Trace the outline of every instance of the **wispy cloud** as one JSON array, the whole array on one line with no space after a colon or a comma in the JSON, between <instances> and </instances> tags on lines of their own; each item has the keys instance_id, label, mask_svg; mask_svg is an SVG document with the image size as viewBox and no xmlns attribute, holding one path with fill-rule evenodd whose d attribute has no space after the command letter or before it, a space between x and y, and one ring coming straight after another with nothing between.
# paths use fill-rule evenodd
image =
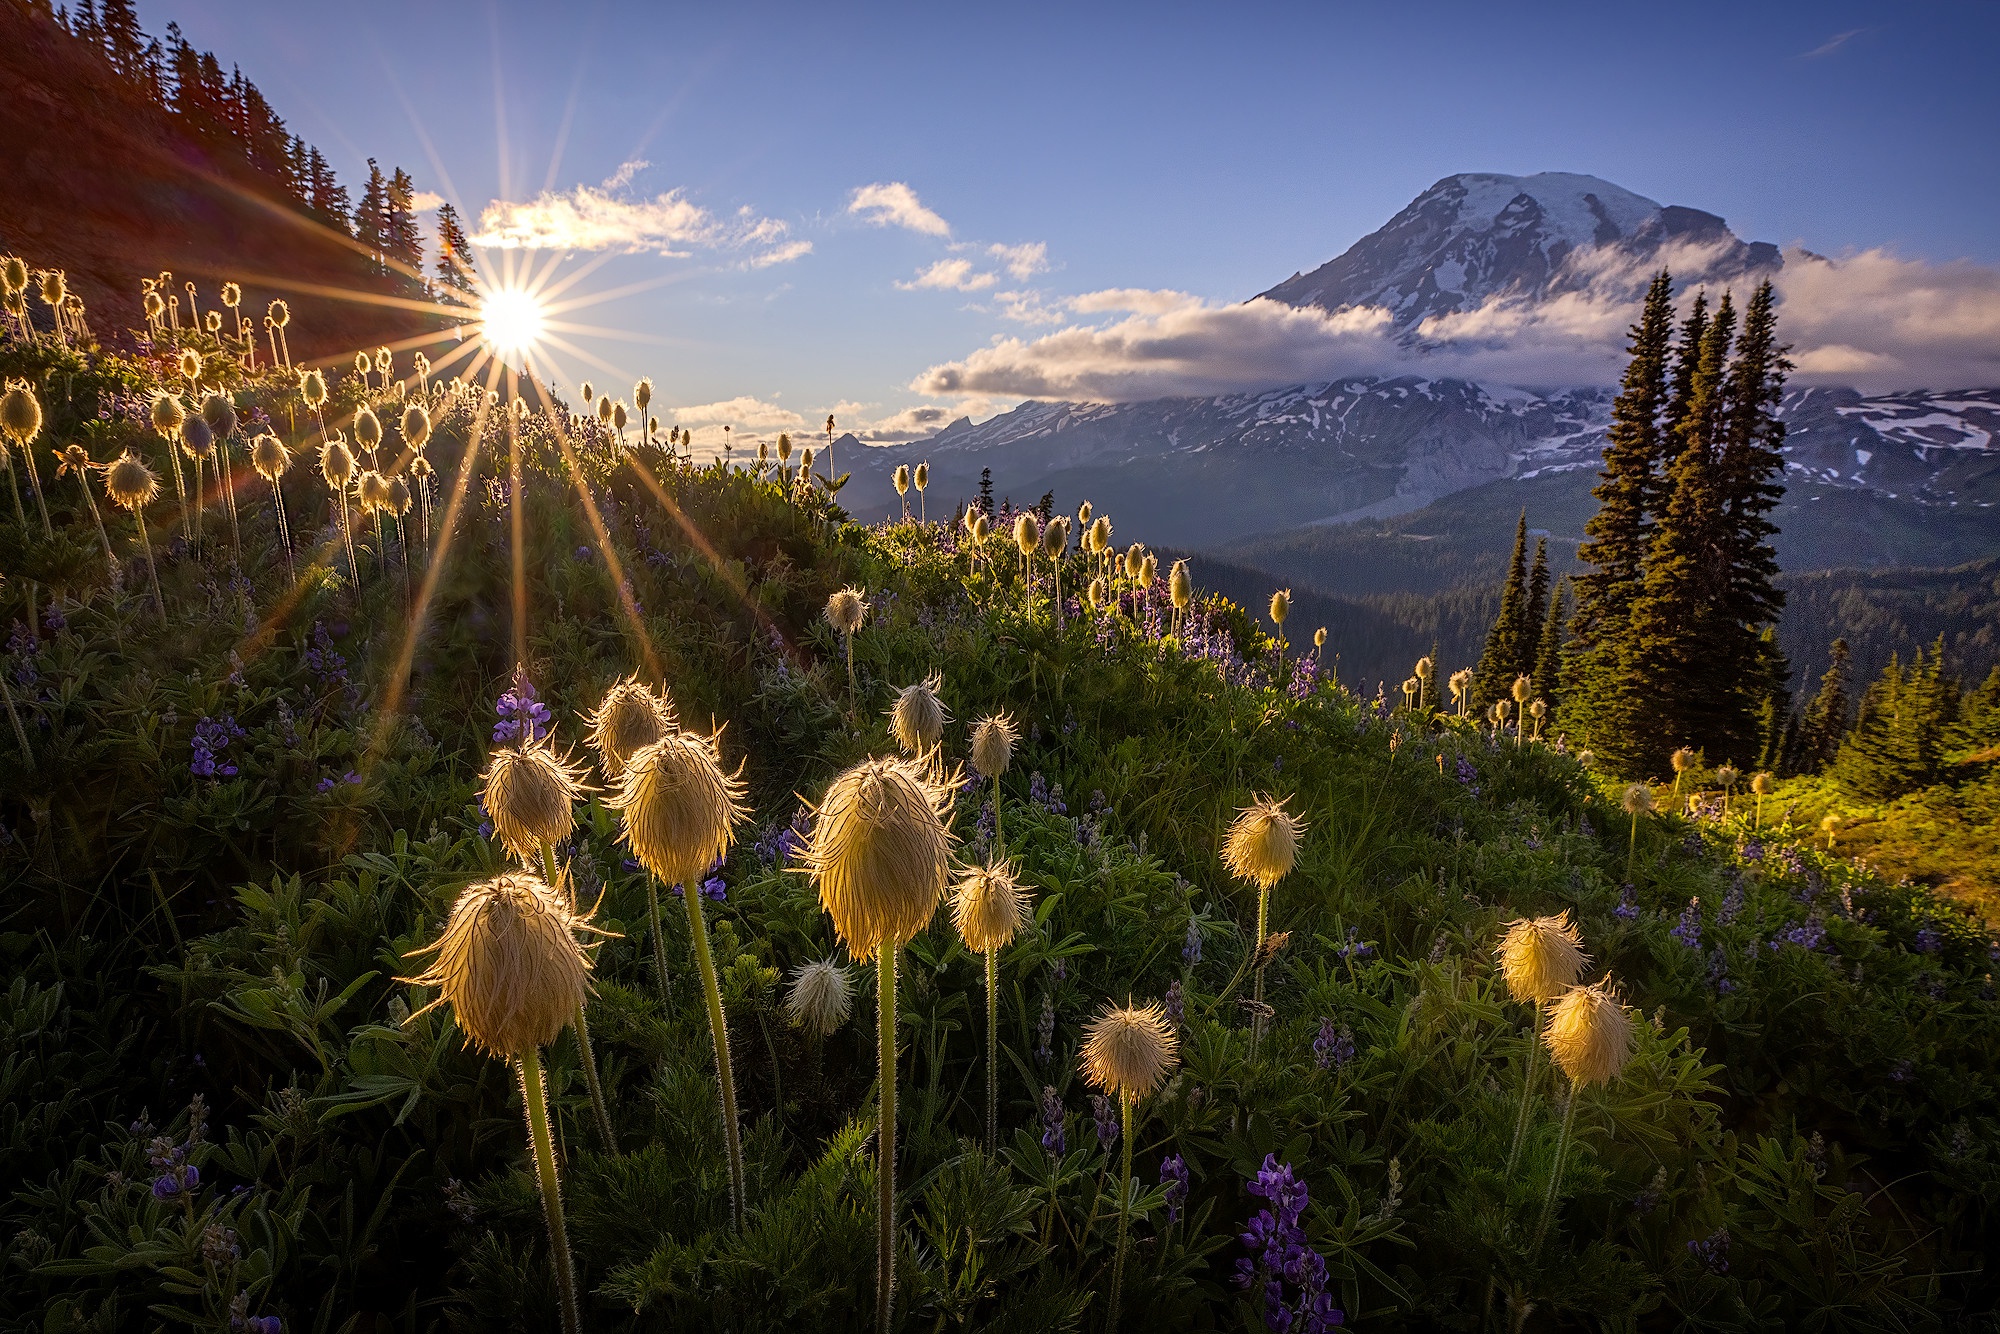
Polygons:
<instances>
[{"instance_id":1,"label":"wispy cloud","mask_svg":"<svg viewBox=\"0 0 2000 1334\"><path fill-rule=\"evenodd\" d=\"M411 210L417 214L431 213L442 206L445 201L443 196L433 191L419 190L414 193L411 199Z\"/></svg>"},{"instance_id":2,"label":"wispy cloud","mask_svg":"<svg viewBox=\"0 0 2000 1334\"><path fill-rule=\"evenodd\" d=\"M529 201L492 201L482 210L474 243L489 248L535 250L613 251L685 258L697 249L748 252L742 262L747 267L763 267L796 259L811 251L811 242L789 237L789 225L745 208L723 218L688 199L679 187L649 198L626 198L619 193L647 163L631 160L598 186L578 185L565 192L546 191Z\"/></svg>"},{"instance_id":3,"label":"wispy cloud","mask_svg":"<svg viewBox=\"0 0 2000 1334\"><path fill-rule=\"evenodd\" d=\"M1031 242L1011 246L997 243L987 246L987 253L999 260L1008 273L1018 281L1023 281L1048 268L1047 245L1041 242Z\"/></svg>"},{"instance_id":4,"label":"wispy cloud","mask_svg":"<svg viewBox=\"0 0 2000 1334\"><path fill-rule=\"evenodd\" d=\"M1816 47L1800 54L1799 59L1806 60L1823 58L1833 54L1853 39L1870 31L1866 26L1843 31L1834 35Z\"/></svg>"},{"instance_id":5,"label":"wispy cloud","mask_svg":"<svg viewBox=\"0 0 2000 1334\"><path fill-rule=\"evenodd\" d=\"M879 182L857 188L853 193L847 211L877 226L898 226L927 235L942 237L951 236L951 226L938 214L922 204L913 188L902 182Z\"/></svg>"},{"instance_id":6,"label":"wispy cloud","mask_svg":"<svg viewBox=\"0 0 2000 1334\"><path fill-rule=\"evenodd\" d=\"M791 409L750 396L739 396L725 400L675 408L668 410L679 425L694 427L730 425L738 430L789 430L803 428L806 419Z\"/></svg>"},{"instance_id":7,"label":"wispy cloud","mask_svg":"<svg viewBox=\"0 0 2000 1334\"><path fill-rule=\"evenodd\" d=\"M994 286L998 280L993 273L976 271L972 262L963 258L940 259L922 271L913 281L897 281L896 287L905 290L942 290L966 292L981 290Z\"/></svg>"}]
</instances>

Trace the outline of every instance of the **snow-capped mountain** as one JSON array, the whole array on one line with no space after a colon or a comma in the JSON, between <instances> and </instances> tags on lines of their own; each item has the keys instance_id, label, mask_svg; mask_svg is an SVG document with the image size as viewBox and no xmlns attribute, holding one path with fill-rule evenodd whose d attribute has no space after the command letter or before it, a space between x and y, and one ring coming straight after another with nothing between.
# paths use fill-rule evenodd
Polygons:
<instances>
[{"instance_id":1,"label":"snow-capped mountain","mask_svg":"<svg viewBox=\"0 0 2000 1334\"><path fill-rule=\"evenodd\" d=\"M991 469L995 491L1027 504L1052 489L1067 506L1086 498L1116 505L1133 538L1195 548L1285 527L1402 514L1472 486L1572 472L1586 491L1601 454L1614 391L1609 388L1518 388L1443 378L1361 376L1252 393L1113 404L1032 402L977 425L962 419L922 442L876 449L842 442L839 461L858 473L844 499L860 514L896 508L886 477L898 462L931 461L931 496L946 506L976 493L982 469ZM1775 245L1739 240L1715 214L1655 202L1590 176L1545 173L1531 176L1467 174L1445 178L1335 260L1269 289L1264 298L1323 309L1384 306L1410 340L1422 340L1425 320L1475 309L1492 298L1541 302L1614 275L1638 289L1664 261L1685 281L1738 286L1783 263ZM2000 502L2000 389L1868 396L1843 388L1792 391L1784 405L1790 483L1866 491L1928 507L1981 507Z\"/></svg>"}]
</instances>

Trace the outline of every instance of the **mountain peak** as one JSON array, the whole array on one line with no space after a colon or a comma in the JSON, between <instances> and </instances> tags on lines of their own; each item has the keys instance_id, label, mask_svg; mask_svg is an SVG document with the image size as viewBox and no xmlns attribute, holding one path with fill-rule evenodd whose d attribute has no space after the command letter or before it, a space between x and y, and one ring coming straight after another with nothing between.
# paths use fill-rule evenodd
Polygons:
<instances>
[{"instance_id":1,"label":"mountain peak","mask_svg":"<svg viewBox=\"0 0 2000 1334\"><path fill-rule=\"evenodd\" d=\"M1615 247L1646 263L1665 245L1694 243L1715 249L1712 264L1699 277L1724 277L1781 262L1775 246L1740 242L1719 216L1683 206L1665 206L1602 179L1577 173L1545 172L1535 174L1459 173L1436 182L1380 228L1319 269L1293 277L1261 295L1289 304L1333 310L1353 306L1385 306L1399 327L1410 328L1431 316L1473 309L1495 295L1542 296L1577 284L1564 268L1572 256L1594 248Z\"/></svg>"}]
</instances>

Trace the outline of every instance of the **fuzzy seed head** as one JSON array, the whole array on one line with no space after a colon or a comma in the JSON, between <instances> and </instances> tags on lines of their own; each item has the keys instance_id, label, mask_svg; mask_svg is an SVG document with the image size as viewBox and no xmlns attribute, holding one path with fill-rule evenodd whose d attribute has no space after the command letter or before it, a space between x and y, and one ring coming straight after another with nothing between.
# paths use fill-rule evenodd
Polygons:
<instances>
[{"instance_id":1,"label":"fuzzy seed head","mask_svg":"<svg viewBox=\"0 0 2000 1334\"><path fill-rule=\"evenodd\" d=\"M1130 1005L1121 1008L1108 1005L1086 1029L1081 1056L1082 1069L1088 1081L1112 1096L1140 1100L1159 1086L1178 1062L1178 1038L1163 1009L1157 1003L1141 1007Z\"/></svg>"},{"instance_id":2,"label":"fuzzy seed head","mask_svg":"<svg viewBox=\"0 0 2000 1334\"><path fill-rule=\"evenodd\" d=\"M250 452L252 465L261 476L274 483L278 481L288 469L291 459L290 451L276 435L263 432L252 441Z\"/></svg>"},{"instance_id":3,"label":"fuzzy seed head","mask_svg":"<svg viewBox=\"0 0 2000 1334\"><path fill-rule=\"evenodd\" d=\"M309 410L317 411L323 407L327 400L328 392L326 381L322 372L316 369L307 371L301 376L300 389L303 403Z\"/></svg>"},{"instance_id":4,"label":"fuzzy seed head","mask_svg":"<svg viewBox=\"0 0 2000 1334\"><path fill-rule=\"evenodd\" d=\"M1433 659L1427 655L1419 659L1414 668L1414 673L1422 682L1429 683L1434 678L1435 666Z\"/></svg>"},{"instance_id":5,"label":"fuzzy seed head","mask_svg":"<svg viewBox=\"0 0 2000 1334\"><path fill-rule=\"evenodd\" d=\"M421 482L429 478L434 472L433 467L426 456L418 453L410 463L410 474Z\"/></svg>"},{"instance_id":6,"label":"fuzzy seed head","mask_svg":"<svg viewBox=\"0 0 2000 1334\"><path fill-rule=\"evenodd\" d=\"M792 442L788 433L781 431L777 443L777 450L781 463L788 463L792 450Z\"/></svg>"},{"instance_id":7,"label":"fuzzy seed head","mask_svg":"<svg viewBox=\"0 0 2000 1334\"><path fill-rule=\"evenodd\" d=\"M387 479L379 472L373 469L367 469L360 474L357 489L359 502L364 511L372 513L389 508L390 491Z\"/></svg>"},{"instance_id":8,"label":"fuzzy seed head","mask_svg":"<svg viewBox=\"0 0 2000 1334\"><path fill-rule=\"evenodd\" d=\"M1093 521L1091 531L1092 551L1096 554L1102 554L1110 549L1112 533L1112 525L1107 515L1100 515Z\"/></svg>"},{"instance_id":9,"label":"fuzzy seed head","mask_svg":"<svg viewBox=\"0 0 2000 1334\"><path fill-rule=\"evenodd\" d=\"M914 471L913 482L916 489L921 493L927 489L929 478L929 466L927 461L918 464Z\"/></svg>"},{"instance_id":10,"label":"fuzzy seed head","mask_svg":"<svg viewBox=\"0 0 2000 1334\"><path fill-rule=\"evenodd\" d=\"M214 435L206 420L198 415L190 415L183 421L180 432L180 441L184 453L195 459L204 459L213 451Z\"/></svg>"},{"instance_id":11,"label":"fuzzy seed head","mask_svg":"<svg viewBox=\"0 0 2000 1334\"><path fill-rule=\"evenodd\" d=\"M847 1020L851 1012L852 988L846 970L830 959L804 964L793 973L786 1003L787 1013L793 1024L815 1038L823 1039L839 1029Z\"/></svg>"},{"instance_id":12,"label":"fuzzy seed head","mask_svg":"<svg viewBox=\"0 0 2000 1334\"><path fill-rule=\"evenodd\" d=\"M1291 596L1289 590L1278 590L1272 594L1269 606L1269 615L1274 624L1281 628L1289 612Z\"/></svg>"},{"instance_id":13,"label":"fuzzy seed head","mask_svg":"<svg viewBox=\"0 0 2000 1334\"><path fill-rule=\"evenodd\" d=\"M1842 817L1836 813L1829 813L1822 818L1819 825L1821 831L1830 835L1837 833L1843 822Z\"/></svg>"},{"instance_id":14,"label":"fuzzy seed head","mask_svg":"<svg viewBox=\"0 0 2000 1334\"><path fill-rule=\"evenodd\" d=\"M1192 598L1192 586L1191 575L1185 558L1176 561L1170 572L1170 596L1175 608L1183 610L1190 605Z\"/></svg>"},{"instance_id":15,"label":"fuzzy seed head","mask_svg":"<svg viewBox=\"0 0 2000 1334\"><path fill-rule=\"evenodd\" d=\"M1158 560L1155 555L1148 553L1143 560L1138 576L1138 580L1142 588L1149 590L1154 586L1157 581Z\"/></svg>"},{"instance_id":16,"label":"fuzzy seed head","mask_svg":"<svg viewBox=\"0 0 2000 1334\"><path fill-rule=\"evenodd\" d=\"M185 410L177 397L171 393L159 392L154 395L149 408L150 421L155 431L165 439L172 440L178 433L186 417Z\"/></svg>"},{"instance_id":17,"label":"fuzzy seed head","mask_svg":"<svg viewBox=\"0 0 2000 1334\"><path fill-rule=\"evenodd\" d=\"M1634 815L1649 813L1655 809L1655 800L1650 786L1642 782L1635 782L1628 786L1622 798L1622 804L1626 813Z\"/></svg>"},{"instance_id":18,"label":"fuzzy seed head","mask_svg":"<svg viewBox=\"0 0 2000 1334\"><path fill-rule=\"evenodd\" d=\"M1323 649L1326 642L1328 632L1326 627L1323 626L1316 629L1313 641L1316 649Z\"/></svg>"},{"instance_id":19,"label":"fuzzy seed head","mask_svg":"<svg viewBox=\"0 0 2000 1334\"><path fill-rule=\"evenodd\" d=\"M1690 769L1695 764L1695 753L1691 747L1682 747L1675 750L1672 754L1670 760L1673 770L1677 774L1683 773Z\"/></svg>"},{"instance_id":20,"label":"fuzzy seed head","mask_svg":"<svg viewBox=\"0 0 2000 1334\"><path fill-rule=\"evenodd\" d=\"M1285 801L1254 793L1252 804L1242 809L1226 833L1222 853L1225 866L1233 875L1268 890L1293 869L1305 823L1284 808Z\"/></svg>"},{"instance_id":21,"label":"fuzzy seed head","mask_svg":"<svg viewBox=\"0 0 2000 1334\"><path fill-rule=\"evenodd\" d=\"M129 512L135 512L152 500L158 491L158 482L150 468L137 456L128 450L106 467L105 476L106 491L114 502Z\"/></svg>"},{"instance_id":22,"label":"fuzzy seed head","mask_svg":"<svg viewBox=\"0 0 2000 1334\"><path fill-rule=\"evenodd\" d=\"M593 402L595 395L594 385L590 382L586 381L581 383L580 389L583 400L587 405Z\"/></svg>"},{"instance_id":23,"label":"fuzzy seed head","mask_svg":"<svg viewBox=\"0 0 2000 1334\"><path fill-rule=\"evenodd\" d=\"M634 674L613 684L595 713L586 716L590 742L600 755L600 763L607 779L616 782L621 778L631 757L639 750L660 740L677 726L672 702L643 685Z\"/></svg>"},{"instance_id":24,"label":"fuzzy seed head","mask_svg":"<svg viewBox=\"0 0 2000 1334\"><path fill-rule=\"evenodd\" d=\"M198 382L201 376L203 367L199 354L191 349L184 349L180 354L178 360L178 370L181 377L193 383Z\"/></svg>"},{"instance_id":25,"label":"fuzzy seed head","mask_svg":"<svg viewBox=\"0 0 2000 1334\"><path fill-rule=\"evenodd\" d=\"M448 1004L471 1046L502 1058L518 1057L553 1042L590 995L591 962L575 938L579 920L537 875L510 873L466 887L454 903L440 939L425 951L435 955L426 971L406 981L440 989L438 1004Z\"/></svg>"},{"instance_id":26,"label":"fuzzy seed head","mask_svg":"<svg viewBox=\"0 0 2000 1334\"><path fill-rule=\"evenodd\" d=\"M911 478L909 466L905 464L898 464L892 476L893 484L899 496L906 494L910 487Z\"/></svg>"},{"instance_id":27,"label":"fuzzy seed head","mask_svg":"<svg viewBox=\"0 0 2000 1334\"><path fill-rule=\"evenodd\" d=\"M381 347L376 350L374 358L374 366L377 371L385 376L393 370L393 355L387 347Z\"/></svg>"},{"instance_id":28,"label":"fuzzy seed head","mask_svg":"<svg viewBox=\"0 0 2000 1334\"><path fill-rule=\"evenodd\" d=\"M554 844L569 836L574 826L573 803L582 796L581 774L544 742L521 749L507 748L494 750L483 778L483 801L497 838L516 857L531 865L543 844Z\"/></svg>"},{"instance_id":29,"label":"fuzzy seed head","mask_svg":"<svg viewBox=\"0 0 2000 1334\"><path fill-rule=\"evenodd\" d=\"M653 391L653 384L649 377L643 377L636 382L634 389L634 403L642 414L646 412L652 399Z\"/></svg>"},{"instance_id":30,"label":"fuzzy seed head","mask_svg":"<svg viewBox=\"0 0 2000 1334\"><path fill-rule=\"evenodd\" d=\"M24 379L9 379L0 397L0 430L15 441L24 446L40 432L43 422L43 409L30 383Z\"/></svg>"},{"instance_id":31,"label":"fuzzy seed head","mask_svg":"<svg viewBox=\"0 0 2000 1334\"><path fill-rule=\"evenodd\" d=\"M1136 543L1127 548L1123 563L1126 576L1130 580L1136 580L1144 562L1145 553L1142 546Z\"/></svg>"},{"instance_id":32,"label":"fuzzy seed head","mask_svg":"<svg viewBox=\"0 0 2000 1334\"><path fill-rule=\"evenodd\" d=\"M1593 985L1572 987L1557 1000L1549 1014L1542 1037L1554 1061L1576 1086L1610 1082L1620 1074L1632 1055L1634 1041L1632 1021L1608 977Z\"/></svg>"},{"instance_id":33,"label":"fuzzy seed head","mask_svg":"<svg viewBox=\"0 0 2000 1334\"><path fill-rule=\"evenodd\" d=\"M1733 766L1726 764L1716 770L1715 777L1717 783L1727 789L1732 789L1741 778L1741 773Z\"/></svg>"},{"instance_id":34,"label":"fuzzy seed head","mask_svg":"<svg viewBox=\"0 0 2000 1334\"><path fill-rule=\"evenodd\" d=\"M1088 599L1093 610L1102 607L1109 598L1109 591L1103 577L1093 578L1088 588Z\"/></svg>"},{"instance_id":35,"label":"fuzzy seed head","mask_svg":"<svg viewBox=\"0 0 2000 1334\"><path fill-rule=\"evenodd\" d=\"M1536 697L1529 706L1529 714L1539 722L1545 719L1548 712L1548 706L1544 700Z\"/></svg>"},{"instance_id":36,"label":"fuzzy seed head","mask_svg":"<svg viewBox=\"0 0 2000 1334\"><path fill-rule=\"evenodd\" d=\"M224 306L233 310L241 304L242 294L240 286L234 281L224 282L220 290L220 298Z\"/></svg>"},{"instance_id":37,"label":"fuzzy seed head","mask_svg":"<svg viewBox=\"0 0 2000 1334\"><path fill-rule=\"evenodd\" d=\"M1087 500L1078 507L1077 522L1080 531L1087 531L1092 523L1093 509L1092 503Z\"/></svg>"},{"instance_id":38,"label":"fuzzy seed head","mask_svg":"<svg viewBox=\"0 0 2000 1334\"><path fill-rule=\"evenodd\" d=\"M344 490L353 476L355 465L354 456L343 438L337 436L325 443L321 450L320 467L322 475L328 486L336 490Z\"/></svg>"},{"instance_id":39,"label":"fuzzy seed head","mask_svg":"<svg viewBox=\"0 0 2000 1334\"><path fill-rule=\"evenodd\" d=\"M1066 516L1056 516L1045 526L1042 536L1042 546L1044 553L1053 559L1060 559L1067 549L1069 522Z\"/></svg>"},{"instance_id":40,"label":"fuzzy seed head","mask_svg":"<svg viewBox=\"0 0 2000 1334\"><path fill-rule=\"evenodd\" d=\"M282 299L276 299L271 302L267 309L267 315L275 327L282 329L288 325L290 316L288 303Z\"/></svg>"},{"instance_id":41,"label":"fuzzy seed head","mask_svg":"<svg viewBox=\"0 0 2000 1334\"><path fill-rule=\"evenodd\" d=\"M952 889L950 905L954 923L969 949L982 954L1001 949L1029 924L1031 896L1014 875L1011 861L968 868Z\"/></svg>"},{"instance_id":42,"label":"fuzzy seed head","mask_svg":"<svg viewBox=\"0 0 2000 1334\"><path fill-rule=\"evenodd\" d=\"M67 295L65 274L58 270L43 271L40 283L40 295L45 304L54 307L62 305Z\"/></svg>"},{"instance_id":43,"label":"fuzzy seed head","mask_svg":"<svg viewBox=\"0 0 2000 1334\"><path fill-rule=\"evenodd\" d=\"M988 516L981 512L974 517L971 532L975 545L983 546L990 536L991 530L991 524Z\"/></svg>"},{"instance_id":44,"label":"fuzzy seed head","mask_svg":"<svg viewBox=\"0 0 2000 1334\"><path fill-rule=\"evenodd\" d=\"M867 760L836 777L819 806L810 845L802 860L839 935L853 957L866 962L880 949L902 947L929 923L944 891L953 840L943 817L950 807L956 774L933 776L923 764L899 757Z\"/></svg>"},{"instance_id":45,"label":"fuzzy seed head","mask_svg":"<svg viewBox=\"0 0 2000 1334\"><path fill-rule=\"evenodd\" d=\"M1555 916L1518 919L1510 925L1497 950L1502 975L1514 1000L1539 1006L1557 998L1575 985L1589 959L1580 946L1580 933L1566 912Z\"/></svg>"},{"instance_id":46,"label":"fuzzy seed head","mask_svg":"<svg viewBox=\"0 0 2000 1334\"><path fill-rule=\"evenodd\" d=\"M363 406L358 410L353 425L354 439L364 449L373 450L379 446L382 438L382 427L380 421L369 407Z\"/></svg>"},{"instance_id":47,"label":"fuzzy seed head","mask_svg":"<svg viewBox=\"0 0 2000 1334\"><path fill-rule=\"evenodd\" d=\"M388 478L385 502L384 507L394 514L399 516L407 512L412 502L412 493L407 481L400 473Z\"/></svg>"},{"instance_id":48,"label":"fuzzy seed head","mask_svg":"<svg viewBox=\"0 0 2000 1334\"><path fill-rule=\"evenodd\" d=\"M142 303L144 313L149 320L156 321L164 317L166 307L163 298L155 291L148 290L143 296Z\"/></svg>"},{"instance_id":49,"label":"fuzzy seed head","mask_svg":"<svg viewBox=\"0 0 2000 1334\"><path fill-rule=\"evenodd\" d=\"M1014 747L1018 740L1018 730L1008 714L1002 713L981 718L973 727L970 738L971 758L974 769L984 779L991 780L1005 773L1010 764Z\"/></svg>"},{"instance_id":50,"label":"fuzzy seed head","mask_svg":"<svg viewBox=\"0 0 2000 1334\"><path fill-rule=\"evenodd\" d=\"M1032 512L1024 512L1017 517L1014 530L1014 537L1017 548L1023 555L1032 556L1038 550L1040 539L1040 532L1037 519Z\"/></svg>"},{"instance_id":51,"label":"fuzzy seed head","mask_svg":"<svg viewBox=\"0 0 2000 1334\"><path fill-rule=\"evenodd\" d=\"M1530 676L1526 674L1517 675L1510 692L1514 701L1518 705L1525 705L1532 696L1532 682Z\"/></svg>"},{"instance_id":52,"label":"fuzzy seed head","mask_svg":"<svg viewBox=\"0 0 2000 1334\"><path fill-rule=\"evenodd\" d=\"M615 429L622 432L630 418L624 403L620 401L614 401L610 418Z\"/></svg>"},{"instance_id":53,"label":"fuzzy seed head","mask_svg":"<svg viewBox=\"0 0 2000 1334\"><path fill-rule=\"evenodd\" d=\"M703 736L677 728L629 755L610 805L623 813L623 837L641 863L664 884L682 884L690 894L708 868L729 851L735 827L745 818L743 782L722 768L715 736Z\"/></svg>"},{"instance_id":54,"label":"fuzzy seed head","mask_svg":"<svg viewBox=\"0 0 2000 1334\"><path fill-rule=\"evenodd\" d=\"M237 415L233 404L228 396L220 393L211 393L205 396L200 407L201 417L216 437L225 439L233 433L237 424Z\"/></svg>"},{"instance_id":55,"label":"fuzzy seed head","mask_svg":"<svg viewBox=\"0 0 2000 1334\"><path fill-rule=\"evenodd\" d=\"M0 270L0 285L4 285L5 293L10 296L20 293L25 289L30 279L29 270L24 260L15 256L8 256Z\"/></svg>"},{"instance_id":56,"label":"fuzzy seed head","mask_svg":"<svg viewBox=\"0 0 2000 1334\"><path fill-rule=\"evenodd\" d=\"M413 402L404 408L399 425L404 439L412 449L419 450L424 448L431 434L432 426L429 414L424 405L418 402Z\"/></svg>"},{"instance_id":57,"label":"fuzzy seed head","mask_svg":"<svg viewBox=\"0 0 2000 1334\"><path fill-rule=\"evenodd\" d=\"M922 756L934 751L940 742L947 715L939 697L942 681L938 675L932 674L900 691L889 713L892 730L903 750L911 756Z\"/></svg>"},{"instance_id":58,"label":"fuzzy seed head","mask_svg":"<svg viewBox=\"0 0 2000 1334\"><path fill-rule=\"evenodd\" d=\"M1751 780L1752 791L1757 795L1762 796L1768 795L1775 789L1774 775L1767 771L1757 773Z\"/></svg>"},{"instance_id":59,"label":"fuzzy seed head","mask_svg":"<svg viewBox=\"0 0 2000 1334\"><path fill-rule=\"evenodd\" d=\"M824 613L828 622L835 630L843 635L851 636L861 628L867 609L867 605L863 591L852 585L836 591L830 595Z\"/></svg>"},{"instance_id":60,"label":"fuzzy seed head","mask_svg":"<svg viewBox=\"0 0 2000 1334\"><path fill-rule=\"evenodd\" d=\"M1448 679L1448 687L1453 698L1457 699L1465 695L1473 680L1473 672L1469 669L1458 669Z\"/></svg>"}]
</instances>

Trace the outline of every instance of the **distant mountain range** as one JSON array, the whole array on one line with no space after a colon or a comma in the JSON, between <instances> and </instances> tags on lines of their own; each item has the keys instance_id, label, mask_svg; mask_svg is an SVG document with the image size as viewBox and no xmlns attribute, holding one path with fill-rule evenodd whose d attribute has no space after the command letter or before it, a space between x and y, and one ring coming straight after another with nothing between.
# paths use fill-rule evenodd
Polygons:
<instances>
[{"instance_id":1,"label":"distant mountain range","mask_svg":"<svg viewBox=\"0 0 2000 1334\"><path fill-rule=\"evenodd\" d=\"M1588 493L1602 446L1614 391L1604 387L1515 387L1443 378L1359 376L1252 393L1114 404L1032 402L977 425L962 419L926 440L884 448L845 442L837 462L858 472L849 500L863 514L894 508L883 478L899 462L929 459L933 493L946 503L975 494L983 468L992 468L995 490L1027 504L1052 489L1067 506L1091 497L1122 521L1119 537L1198 549L1288 528L1404 515L1476 486L1570 475L1558 488ZM1406 340L1423 342L1426 321L1476 309L1490 299L1545 302L1616 273L1637 285L1670 259L1678 281L1742 288L1785 262L1775 245L1737 239L1719 216L1649 200L1591 176L1546 173L1524 177L1469 173L1444 179L1338 258L1260 294L1298 307L1385 307ZM2000 500L2000 389L1865 395L1850 389L1814 387L1787 395L1787 463L1793 486L1858 491L1928 511L1977 510ZM1881 553L1889 563L1921 563L1921 551Z\"/></svg>"}]
</instances>

